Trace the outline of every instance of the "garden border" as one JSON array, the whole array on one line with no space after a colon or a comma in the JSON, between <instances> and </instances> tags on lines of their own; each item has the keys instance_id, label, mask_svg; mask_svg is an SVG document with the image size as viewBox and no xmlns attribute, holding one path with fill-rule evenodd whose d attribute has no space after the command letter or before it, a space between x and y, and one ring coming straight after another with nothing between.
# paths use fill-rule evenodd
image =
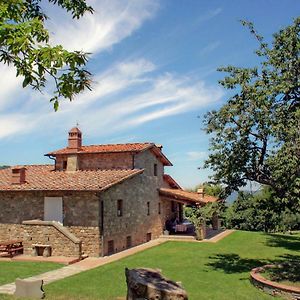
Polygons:
<instances>
[{"instance_id":1,"label":"garden border","mask_svg":"<svg viewBox=\"0 0 300 300\"><path fill-rule=\"evenodd\" d=\"M260 273L264 272L266 268L272 268L276 266L274 265L263 265L265 266L255 268L251 270L250 274L252 283L257 287L261 289L265 292L274 296L276 295L280 295L288 299L292 299L299 300L300 298L300 288L297 287L280 284L279 283L268 280L261 275Z\"/></svg>"}]
</instances>

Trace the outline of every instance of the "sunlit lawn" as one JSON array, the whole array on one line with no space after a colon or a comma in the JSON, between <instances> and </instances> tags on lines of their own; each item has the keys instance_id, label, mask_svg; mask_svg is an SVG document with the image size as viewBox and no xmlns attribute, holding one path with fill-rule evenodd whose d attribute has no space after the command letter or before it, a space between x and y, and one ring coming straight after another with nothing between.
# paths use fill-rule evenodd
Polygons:
<instances>
[{"instance_id":1,"label":"sunlit lawn","mask_svg":"<svg viewBox=\"0 0 300 300\"><path fill-rule=\"evenodd\" d=\"M16 278L24 278L32 276L63 267L63 265L54 263L29 262L2 261L1 262L1 257L0 259L0 285L1 285L15 281Z\"/></svg>"},{"instance_id":2,"label":"sunlit lawn","mask_svg":"<svg viewBox=\"0 0 300 300\"><path fill-rule=\"evenodd\" d=\"M266 263L283 260L300 260L300 235L268 235L261 233L255 233L238 231L215 244L211 243L169 242L118 261L45 286L47 299L115 299L126 294L126 288L124 268L145 267L161 269L164 275L176 281L181 281L189 296L189 300L212 299L230 300L237 299L275 299L253 287L249 280L249 271L253 268ZM0 298L1 299L12 299L10 297Z\"/></svg>"}]
</instances>

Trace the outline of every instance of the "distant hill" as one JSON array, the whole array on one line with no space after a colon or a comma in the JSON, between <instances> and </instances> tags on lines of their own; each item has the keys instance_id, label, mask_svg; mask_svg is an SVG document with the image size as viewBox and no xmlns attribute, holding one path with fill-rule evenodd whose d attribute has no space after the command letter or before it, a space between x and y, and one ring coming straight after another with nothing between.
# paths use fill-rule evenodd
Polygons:
<instances>
[{"instance_id":1,"label":"distant hill","mask_svg":"<svg viewBox=\"0 0 300 300\"><path fill-rule=\"evenodd\" d=\"M238 196L238 192L236 191L235 191L231 193L230 196L229 195L226 199L226 203L230 205L231 204L236 200Z\"/></svg>"},{"instance_id":2,"label":"distant hill","mask_svg":"<svg viewBox=\"0 0 300 300\"><path fill-rule=\"evenodd\" d=\"M3 165L1 167L0 165L0 169L5 169L10 167L11 166Z\"/></svg>"}]
</instances>

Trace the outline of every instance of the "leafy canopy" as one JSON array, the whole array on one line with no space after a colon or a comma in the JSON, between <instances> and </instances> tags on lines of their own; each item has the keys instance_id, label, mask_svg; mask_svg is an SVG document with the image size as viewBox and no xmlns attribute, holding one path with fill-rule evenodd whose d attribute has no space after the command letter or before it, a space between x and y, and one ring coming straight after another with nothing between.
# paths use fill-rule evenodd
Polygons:
<instances>
[{"instance_id":1,"label":"leafy canopy","mask_svg":"<svg viewBox=\"0 0 300 300\"><path fill-rule=\"evenodd\" d=\"M300 184L300 85L299 77L300 71L299 55L300 51L300 40L299 36L300 18L296 18L291 25L274 34L272 44L268 45L260 35L256 32L252 23L243 21L243 25L248 27L259 43L259 48L256 52L261 63L258 67L246 68L231 66L223 67L218 70L228 74L220 83L226 89L230 90L233 94L225 105L218 110L209 112L205 117L206 132L212 135L210 148L211 152L205 166L213 169L214 173L213 179L226 187L227 194L244 186L249 180L271 187L276 196L286 207L299 206Z\"/></svg>"},{"instance_id":2,"label":"leafy canopy","mask_svg":"<svg viewBox=\"0 0 300 300\"><path fill-rule=\"evenodd\" d=\"M252 194L245 192L239 192L238 197L226 211L223 216L227 228L231 228L254 231L276 232L281 231L286 232L294 229L296 230L300 228L300 210L292 210L288 208L282 209L282 205L274 198L272 190L269 187L265 186L259 192Z\"/></svg>"},{"instance_id":3,"label":"leafy canopy","mask_svg":"<svg viewBox=\"0 0 300 300\"><path fill-rule=\"evenodd\" d=\"M61 45L53 46L49 46L49 33L45 27L45 21L47 18L40 5L41 0L9 0L0 2L0 61L5 64L14 66L16 70L16 76L24 76L23 87L30 86L34 89L41 91L50 79L53 84L53 97L49 100L54 103L54 110L58 109L60 98L66 98L71 101L75 96L86 88L91 89L91 74L84 68L87 62L87 54L80 51L71 52L64 49ZM71 13L73 18L80 18L84 13L88 12L92 13L93 9L85 3L85 0L47 0L52 4L57 5Z\"/></svg>"}]
</instances>

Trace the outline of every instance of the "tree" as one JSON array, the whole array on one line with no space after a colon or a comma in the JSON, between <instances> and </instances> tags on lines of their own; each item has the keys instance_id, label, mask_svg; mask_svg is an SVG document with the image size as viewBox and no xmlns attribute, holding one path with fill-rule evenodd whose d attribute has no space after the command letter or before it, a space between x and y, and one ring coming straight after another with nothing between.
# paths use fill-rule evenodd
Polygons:
<instances>
[{"instance_id":1,"label":"tree","mask_svg":"<svg viewBox=\"0 0 300 300\"><path fill-rule=\"evenodd\" d=\"M214 184L210 182L204 182L203 184L199 184L197 185L193 188L189 189L189 191L196 192L199 190L197 189L203 189L204 193L211 196L222 198L222 196L224 193L224 188L219 184Z\"/></svg>"},{"instance_id":2,"label":"tree","mask_svg":"<svg viewBox=\"0 0 300 300\"><path fill-rule=\"evenodd\" d=\"M275 232L281 231L285 232L300 228L300 212L292 211L287 208L282 211L282 205L273 197L273 193L269 187L265 186L258 192L254 194L246 192L239 192L238 197L226 211L224 217L226 227L231 228L254 231Z\"/></svg>"},{"instance_id":3,"label":"tree","mask_svg":"<svg viewBox=\"0 0 300 300\"><path fill-rule=\"evenodd\" d=\"M47 16L43 11L40 5L41 0L8 0L0 2L0 61L5 64L14 66L16 70L16 76L24 76L23 83L23 87L30 86L34 89L41 91L50 79L54 87L53 92L53 96L50 100L54 105L54 109L57 110L59 105L59 99L66 98L71 101L75 96L86 88L91 89L91 74L84 68L87 62L87 53L79 51L70 52L64 49L61 45L53 46L49 46L49 34L44 24ZM68 1L70 0L47 0L51 3L59 6L71 13L73 18L80 18L86 12L93 12L92 7L88 6L84 0Z\"/></svg>"},{"instance_id":4,"label":"tree","mask_svg":"<svg viewBox=\"0 0 300 300\"><path fill-rule=\"evenodd\" d=\"M206 114L204 123L208 134L212 134L209 159L205 162L205 167L210 167L214 170L213 180L225 186L227 195L245 185L250 180L270 187L274 196L282 204L281 209L300 207L300 97L300 62L299 58L300 48L299 30L300 26L300 18L296 18L291 25L274 34L272 44L268 45L256 31L252 23L243 21L243 25L248 27L259 43L259 48L256 52L261 62L258 67L244 68L229 66L220 68L219 71L228 72L227 76L219 82L224 88L234 92L225 105L218 110L212 111Z\"/></svg>"}]
</instances>

